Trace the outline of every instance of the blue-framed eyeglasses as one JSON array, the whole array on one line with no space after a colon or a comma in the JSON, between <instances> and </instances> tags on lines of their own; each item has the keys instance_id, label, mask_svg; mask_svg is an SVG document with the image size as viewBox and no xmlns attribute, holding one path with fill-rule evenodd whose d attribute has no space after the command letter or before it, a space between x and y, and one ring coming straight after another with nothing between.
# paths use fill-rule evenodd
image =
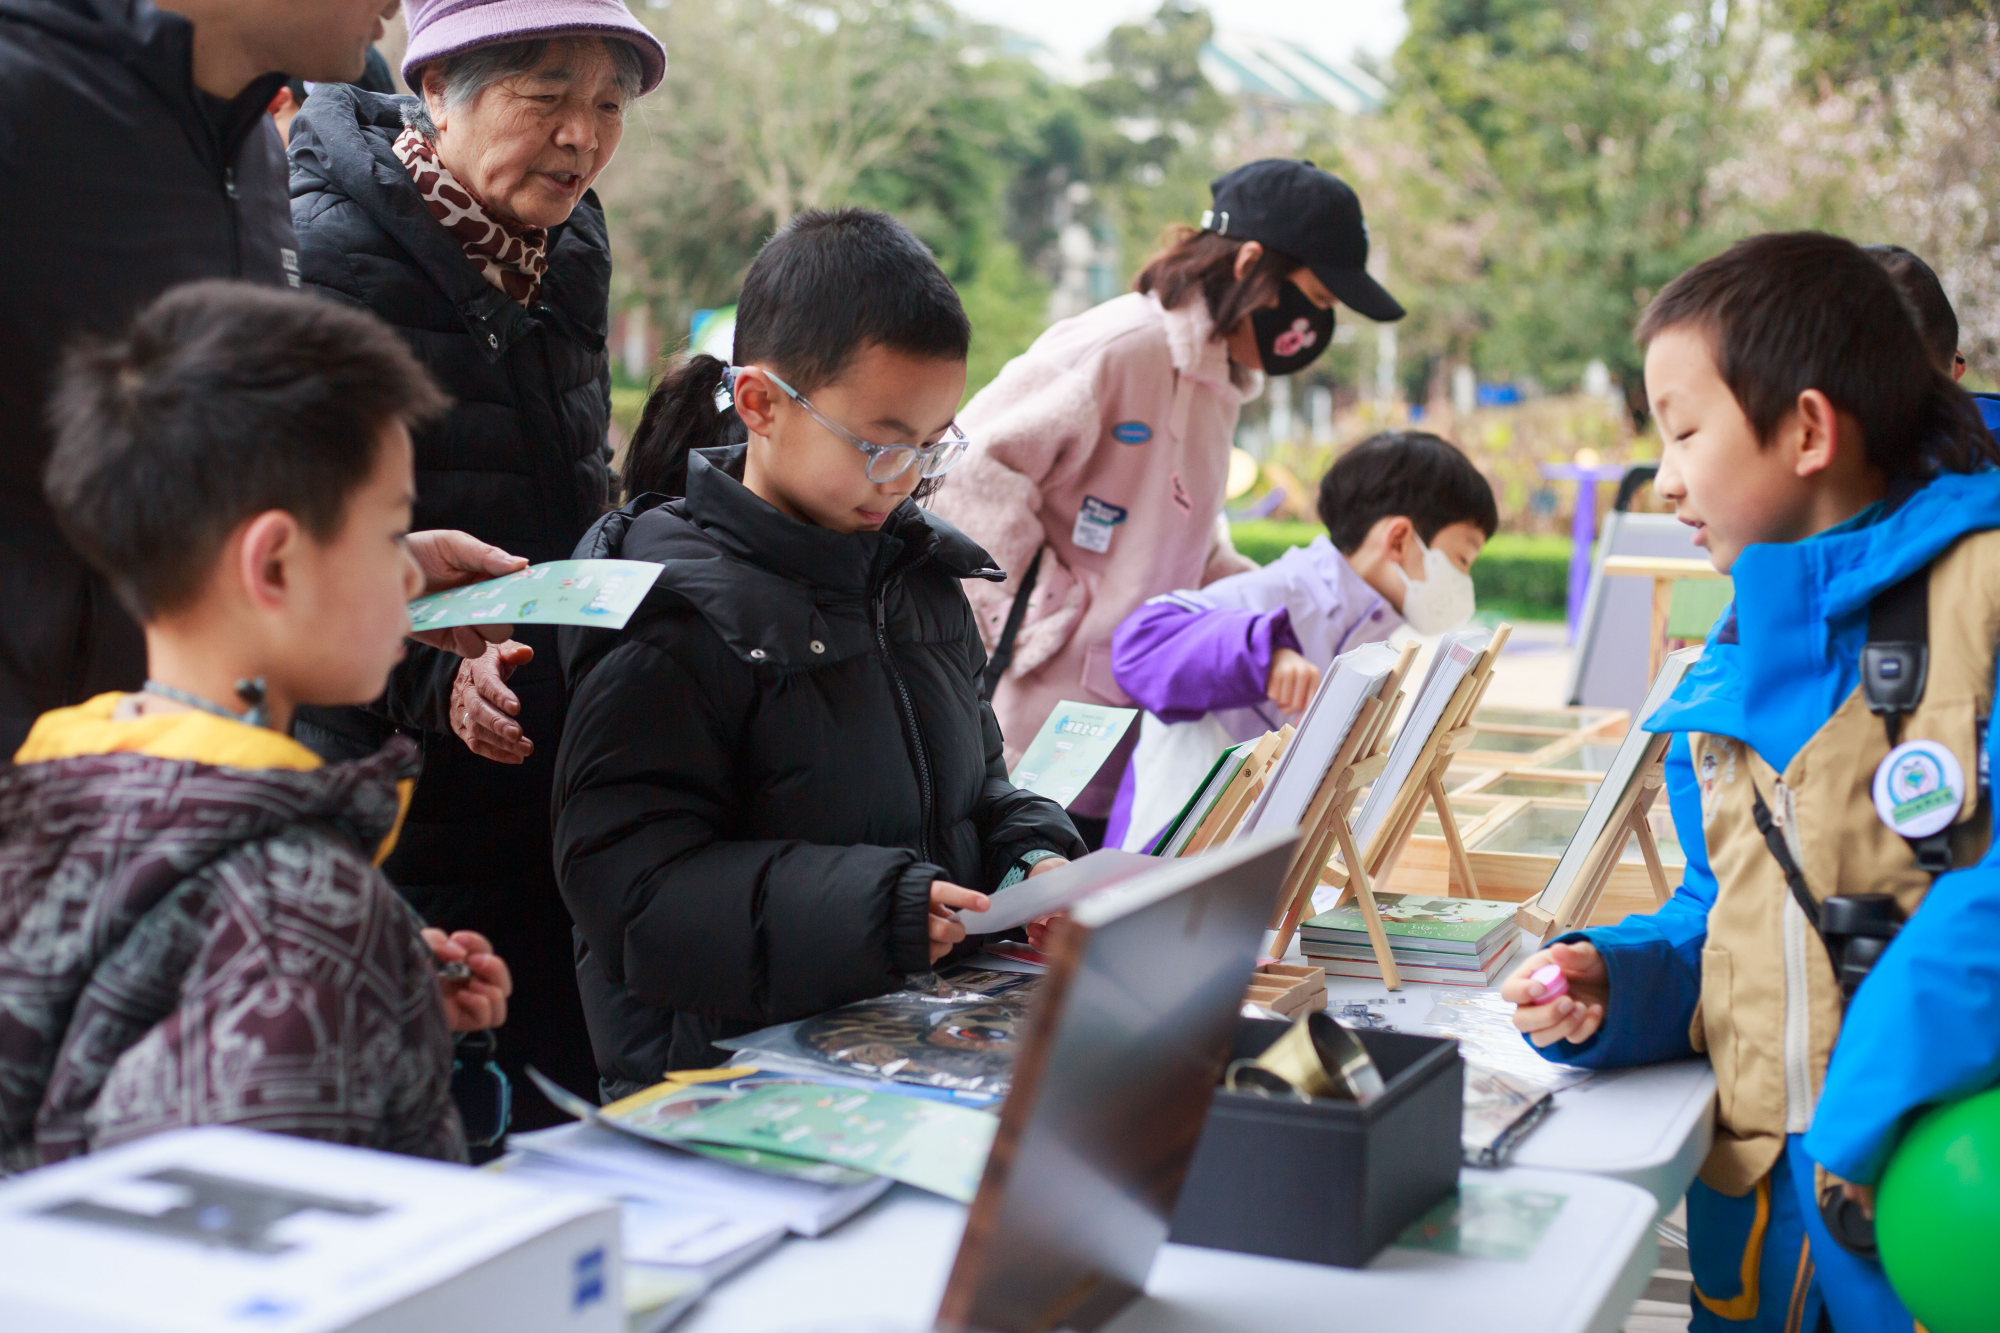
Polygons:
<instances>
[{"instance_id":1,"label":"blue-framed eyeglasses","mask_svg":"<svg viewBox=\"0 0 2000 1333\"><path fill-rule=\"evenodd\" d=\"M892 482L916 463L923 479L932 479L942 475L962 458L970 443L956 423L949 425L940 441L927 445L881 445L866 441L829 418L779 376L759 366L759 371L821 425L860 451L867 460L865 472L869 480L880 483ZM728 387L733 392L735 377L744 368L732 366L728 368Z\"/></svg>"}]
</instances>

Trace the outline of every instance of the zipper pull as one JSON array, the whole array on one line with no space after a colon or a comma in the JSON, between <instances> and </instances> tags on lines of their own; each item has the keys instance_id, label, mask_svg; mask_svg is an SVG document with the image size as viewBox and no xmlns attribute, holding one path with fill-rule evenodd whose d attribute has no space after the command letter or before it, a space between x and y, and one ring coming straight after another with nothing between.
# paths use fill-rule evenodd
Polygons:
<instances>
[{"instance_id":1,"label":"zipper pull","mask_svg":"<svg viewBox=\"0 0 2000 1333\"><path fill-rule=\"evenodd\" d=\"M233 201L239 197L233 167L226 167L224 174L224 186L225 194Z\"/></svg>"}]
</instances>

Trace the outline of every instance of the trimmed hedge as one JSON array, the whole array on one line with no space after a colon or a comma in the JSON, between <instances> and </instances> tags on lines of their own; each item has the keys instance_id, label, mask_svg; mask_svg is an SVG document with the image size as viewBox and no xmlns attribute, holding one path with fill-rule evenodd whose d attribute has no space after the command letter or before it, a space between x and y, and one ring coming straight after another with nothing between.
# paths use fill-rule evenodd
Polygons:
<instances>
[{"instance_id":1,"label":"trimmed hedge","mask_svg":"<svg viewBox=\"0 0 2000 1333\"><path fill-rule=\"evenodd\" d=\"M1471 569L1480 605L1522 618L1561 619L1565 616L1571 543L1567 538L1502 532L1492 537ZM1237 551L1264 565L1294 546L1307 545L1326 530L1316 522L1251 520L1232 524L1231 533Z\"/></svg>"}]
</instances>

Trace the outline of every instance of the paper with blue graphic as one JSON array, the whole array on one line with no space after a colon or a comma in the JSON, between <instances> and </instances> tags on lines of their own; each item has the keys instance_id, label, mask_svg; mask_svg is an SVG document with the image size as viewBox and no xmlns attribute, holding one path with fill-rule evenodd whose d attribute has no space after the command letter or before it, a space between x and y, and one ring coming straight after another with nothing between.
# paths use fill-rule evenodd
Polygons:
<instances>
[{"instance_id":1,"label":"paper with blue graphic","mask_svg":"<svg viewBox=\"0 0 2000 1333\"><path fill-rule=\"evenodd\" d=\"M662 566L656 562L600 559L556 561L535 565L511 575L419 598L408 605L413 633L481 624L562 624L622 629L652 586Z\"/></svg>"},{"instance_id":2,"label":"paper with blue graphic","mask_svg":"<svg viewBox=\"0 0 2000 1333\"><path fill-rule=\"evenodd\" d=\"M1066 807L1088 784L1111 755L1137 715L1138 710L1061 701L1026 748L1010 779L1014 785L1049 798Z\"/></svg>"}]
</instances>

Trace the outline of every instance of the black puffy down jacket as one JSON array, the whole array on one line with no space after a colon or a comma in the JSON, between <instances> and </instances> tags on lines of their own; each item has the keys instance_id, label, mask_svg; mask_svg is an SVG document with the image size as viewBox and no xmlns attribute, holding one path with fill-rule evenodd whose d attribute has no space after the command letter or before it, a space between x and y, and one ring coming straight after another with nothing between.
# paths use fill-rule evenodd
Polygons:
<instances>
[{"instance_id":1,"label":"black puffy down jacket","mask_svg":"<svg viewBox=\"0 0 2000 1333\"><path fill-rule=\"evenodd\" d=\"M522 308L485 280L426 205L392 148L410 99L321 84L292 124L290 185L304 281L323 295L364 307L393 326L455 401L446 418L415 434L416 528L458 528L537 562L564 558L607 507L609 496L607 311L611 262L603 212L588 192L565 223L550 230L548 268L531 308ZM588 1088L592 1069L575 989L571 925L553 880L548 817L550 783L563 725L565 698L553 632L525 625L516 633L536 654L509 682L522 703L518 721L537 748L525 764L510 767L475 756L448 728L449 693L460 659L414 644L375 709L302 710L298 736L331 759L353 758L378 749L395 722L411 727L424 748L424 770L395 854L383 869L421 913L440 926L483 931L515 968L516 995L501 1041L503 1067L530 1062L570 1086ZM525 1126L557 1117L524 1088L516 1122Z\"/></svg>"},{"instance_id":2,"label":"black puffy down jacket","mask_svg":"<svg viewBox=\"0 0 2000 1333\"><path fill-rule=\"evenodd\" d=\"M959 580L999 576L986 553L948 524L906 501L878 533L840 535L785 516L741 486L742 446L693 455L685 500L642 497L597 525L575 555L665 562L655 587L624 631L562 630L571 706L555 782L556 857L564 898L579 926L582 988L600 1071L611 1091L714 1058L708 1041L884 992L928 968L928 885L937 877L989 891L1032 849L1079 857L1085 849L1060 806L1008 783L998 725L977 690L986 657Z\"/></svg>"},{"instance_id":3,"label":"black puffy down jacket","mask_svg":"<svg viewBox=\"0 0 2000 1333\"><path fill-rule=\"evenodd\" d=\"M177 284L205 278L238 278L269 285L298 285L295 246L285 200L283 147L265 109L284 76L261 75L226 105L191 82L192 25L177 13L123 0L0 0L0 295L0 590L0 756L12 756L38 713L110 690L137 690L146 676L146 649L139 627L60 535L43 494L42 475L51 443L43 409L58 357L78 334L114 335L149 301Z\"/></svg>"}]
</instances>

